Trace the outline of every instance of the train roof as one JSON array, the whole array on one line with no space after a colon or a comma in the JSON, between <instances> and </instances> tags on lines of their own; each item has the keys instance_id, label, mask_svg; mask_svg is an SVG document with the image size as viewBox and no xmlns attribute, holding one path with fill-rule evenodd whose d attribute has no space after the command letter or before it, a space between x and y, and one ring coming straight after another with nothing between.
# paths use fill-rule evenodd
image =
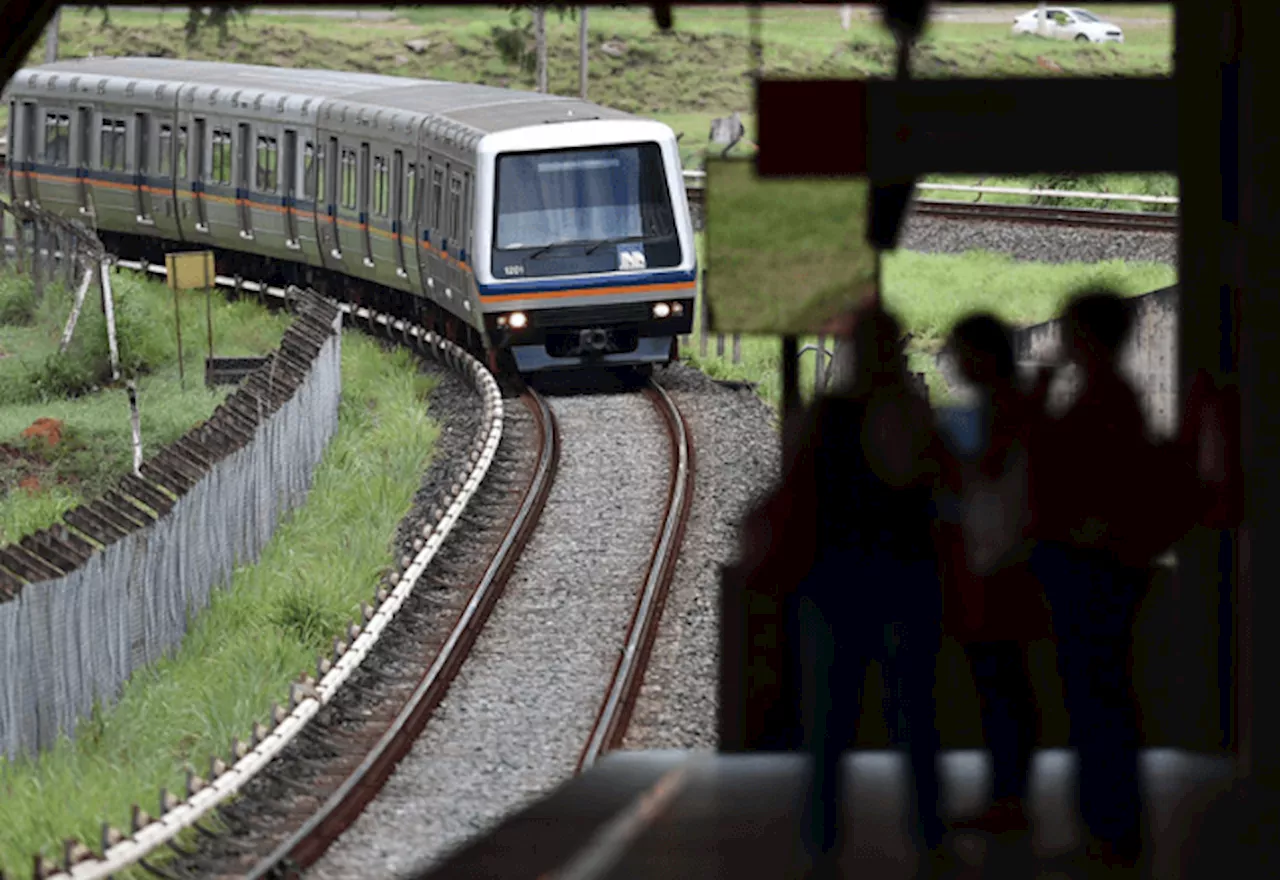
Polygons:
<instances>
[{"instance_id":1,"label":"train roof","mask_svg":"<svg viewBox=\"0 0 1280 880\"><path fill-rule=\"evenodd\" d=\"M9 87L21 86L21 79L35 73L106 77L128 80L162 81L337 100L451 120L482 134L552 122L591 119L635 119L634 115L575 98L489 86L365 73L274 67L216 62L142 57L102 57L62 60L19 70Z\"/></svg>"}]
</instances>

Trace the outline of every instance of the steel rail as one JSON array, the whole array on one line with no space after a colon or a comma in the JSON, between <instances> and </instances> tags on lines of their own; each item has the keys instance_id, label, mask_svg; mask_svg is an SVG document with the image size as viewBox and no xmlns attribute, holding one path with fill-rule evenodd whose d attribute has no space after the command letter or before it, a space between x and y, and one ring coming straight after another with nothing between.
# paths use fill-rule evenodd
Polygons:
<instances>
[{"instance_id":1,"label":"steel rail","mask_svg":"<svg viewBox=\"0 0 1280 880\"><path fill-rule=\"evenodd\" d=\"M607 752L619 747L626 732L651 654L692 505L694 482L694 447L686 422L666 390L652 381L645 392L661 415L670 440L672 467L665 514L649 565L648 572L629 626L627 638L586 745L578 761L578 773L589 769Z\"/></svg>"},{"instance_id":2,"label":"steel rail","mask_svg":"<svg viewBox=\"0 0 1280 880\"><path fill-rule=\"evenodd\" d=\"M425 727L458 672L504 590L512 570L534 530L552 486L560 456L556 421L544 398L528 388L522 396L533 415L538 436L538 460L518 510L467 603L419 684L383 735L358 766L303 826L264 858L246 875L251 880L271 876L295 877L316 862L325 851L353 823L372 800Z\"/></svg>"}]
</instances>

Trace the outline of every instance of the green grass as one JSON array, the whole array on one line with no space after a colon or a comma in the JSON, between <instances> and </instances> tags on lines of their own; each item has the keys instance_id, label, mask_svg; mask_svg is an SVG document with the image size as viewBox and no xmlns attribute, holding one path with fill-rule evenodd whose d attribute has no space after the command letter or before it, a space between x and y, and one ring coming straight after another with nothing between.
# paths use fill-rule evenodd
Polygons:
<instances>
[{"instance_id":1,"label":"green grass","mask_svg":"<svg viewBox=\"0 0 1280 880\"><path fill-rule=\"evenodd\" d=\"M380 576L392 562L390 539L408 508L438 432L423 403L434 382L416 371L415 360L404 350L385 352L370 339L349 331L343 338L342 369L344 386L339 429L318 470L307 504L281 525L256 566L238 570L228 589L215 591L210 608L199 616L177 654L140 672L128 683L119 702L83 725L74 741L65 738L36 761L0 762L0 870L25 873L37 848L54 857L60 840L73 835L96 848L102 820L127 829L131 802L154 812L158 787L181 791L187 763L204 775L210 754L226 756L231 737L247 738L254 721L265 721L273 702L286 698L288 683L313 666L316 657L371 595Z\"/></svg>"},{"instance_id":2,"label":"green grass","mask_svg":"<svg viewBox=\"0 0 1280 880\"><path fill-rule=\"evenodd\" d=\"M1138 295L1176 283L1175 268L1164 264L1123 262L1046 264L1016 261L1003 255L979 251L959 255L925 254L902 251L886 254L883 259L883 303L898 316L913 337L908 349L911 369L925 374L934 402L946 401L946 388L933 362L949 330L959 318L977 309L989 310L1018 327L1053 319L1069 295L1088 284L1106 284L1127 295ZM692 346L682 352L690 361L713 377L757 382L759 393L776 406L781 400L780 341L777 337L744 335L741 342L742 363L731 363L731 342L726 339L725 356L716 356L714 333L709 341L707 357L700 356L696 327ZM807 397L813 392L814 354L804 354L800 368L800 387ZM703 237L699 234L699 260L706 266ZM800 345L816 343L816 337L803 336Z\"/></svg>"},{"instance_id":3,"label":"green grass","mask_svg":"<svg viewBox=\"0 0 1280 880\"><path fill-rule=\"evenodd\" d=\"M72 294L60 285L47 286L43 302L34 302L29 277L0 276L0 313L9 317L0 330L0 448L11 450L0 458L0 545L52 524L61 512L102 492L132 467L131 429L127 394L122 382L111 388L105 318L95 289L90 289L68 353L58 354L58 343L72 304ZM209 416L231 389L205 389L203 360L207 353L205 296L192 292L181 293L184 383L179 377L173 294L160 282L117 271L112 281L123 376L136 378L144 454L151 454ZM238 356L266 354L277 346L289 320L246 300L231 303L216 293L212 298L215 354ZM50 449L43 441L23 439L22 432L40 417L62 421L62 441ZM34 476L40 488L33 492L17 484Z\"/></svg>"}]
</instances>

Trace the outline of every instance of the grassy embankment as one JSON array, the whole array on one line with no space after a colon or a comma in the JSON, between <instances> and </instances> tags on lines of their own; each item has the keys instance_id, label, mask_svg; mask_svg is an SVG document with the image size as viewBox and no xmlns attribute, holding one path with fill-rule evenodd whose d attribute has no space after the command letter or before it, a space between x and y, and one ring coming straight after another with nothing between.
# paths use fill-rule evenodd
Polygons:
<instances>
[{"instance_id":1,"label":"grassy embankment","mask_svg":"<svg viewBox=\"0 0 1280 880\"><path fill-rule=\"evenodd\" d=\"M194 619L186 639L174 656L136 674L116 702L82 725L75 740L65 739L37 760L0 761L0 870L16 873L29 869L32 852L40 849L53 858L63 837L75 836L96 847L101 821L127 828L131 802L152 809L159 786L181 791L187 764L203 772L210 754L225 754L232 736L244 737L287 692L288 682L313 665L392 561L388 540L411 503L417 479L429 460L437 429L422 405L433 384L405 351L387 352L360 334L348 333L343 339L343 395L339 430L318 469L308 502L280 527L256 566L238 570L227 589L215 591L211 606ZM143 381L143 421L153 423L154 442L163 442L154 423L166 412L176 435L214 407L214 396L191 402L199 372L189 368L187 398L175 389L177 379L166 367ZM127 427L127 409L117 391L95 393L79 400L39 405L27 412L63 414L69 426L87 424L83 431L118 432L113 420ZM229 338L234 326L260 334L264 341L280 337L281 320L246 313L258 307L242 303L221 310L222 352L246 349ZM120 277L121 303L149 301L148 290L130 291L127 279ZM183 340L201 338L195 323ZM0 413L14 424L7 406Z\"/></svg>"},{"instance_id":2,"label":"grassy embankment","mask_svg":"<svg viewBox=\"0 0 1280 880\"><path fill-rule=\"evenodd\" d=\"M110 377L106 324L96 289L91 289L68 351L59 355L59 340L72 305L72 293L60 284L47 286L43 301L36 302L28 276L0 275L0 543L7 543L53 523L62 512L99 494L131 468L132 452L128 398L123 386L108 388ZM129 272L113 274L121 370L125 377L136 377L144 454L150 454L209 416L230 391L204 388L203 358L207 355L206 304L203 294L183 293L181 306L185 391L180 380L172 293L161 283L144 281ZM262 355L277 346L288 320L247 301L230 303L216 293L213 298L214 353L230 356ZM61 421L59 441L51 447L43 438L23 438L23 431L41 417Z\"/></svg>"}]
</instances>

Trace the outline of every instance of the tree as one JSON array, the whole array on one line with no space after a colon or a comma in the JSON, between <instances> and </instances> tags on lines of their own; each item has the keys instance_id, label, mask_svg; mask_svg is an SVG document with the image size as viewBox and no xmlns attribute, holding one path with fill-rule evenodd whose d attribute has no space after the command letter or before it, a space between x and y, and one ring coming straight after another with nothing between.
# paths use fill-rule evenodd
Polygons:
<instances>
[{"instance_id":1,"label":"tree","mask_svg":"<svg viewBox=\"0 0 1280 880\"><path fill-rule=\"evenodd\" d=\"M210 27L218 29L220 46L228 38L230 25L234 18L247 19L252 3L231 3L212 7L194 6L189 7L187 20L184 29L188 44L193 43L201 32ZM93 9L101 11L102 15L101 28L111 27L108 4L94 2L83 8L86 15ZM55 14L54 22L58 21Z\"/></svg>"},{"instance_id":2,"label":"tree","mask_svg":"<svg viewBox=\"0 0 1280 880\"><path fill-rule=\"evenodd\" d=\"M534 32L536 47L536 87L538 92L543 93L548 92L547 69L547 52L545 10L543 5L534 6L533 13Z\"/></svg>"},{"instance_id":3,"label":"tree","mask_svg":"<svg viewBox=\"0 0 1280 880\"><path fill-rule=\"evenodd\" d=\"M52 63L57 60L61 10L59 5L54 11L45 32L46 42L45 63Z\"/></svg>"},{"instance_id":4,"label":"tree","mask_svg":"<svg viewBox=\"0 0 1280 880\"><path fill-rule=\"evenodd\" d=\"M184 28L188 44L194 43L201 32L209 27L217 27L220 46L229 36L229 27L235 17L239 17L242 22L248 17L251 4L245 3L235 3L212 7L190 6L187 20Z\"/></svg>"},{"instance_id":5,"label":"tree","mask_svg":"<svg viewBox=\"0 0 1280 880\"><path fill-rule=\"evenodd\" d=\"M580 98L586 100L588 89L588 8L584 6L580 8L579 31L579 84Z\"/></svg>"}]
</instances>

